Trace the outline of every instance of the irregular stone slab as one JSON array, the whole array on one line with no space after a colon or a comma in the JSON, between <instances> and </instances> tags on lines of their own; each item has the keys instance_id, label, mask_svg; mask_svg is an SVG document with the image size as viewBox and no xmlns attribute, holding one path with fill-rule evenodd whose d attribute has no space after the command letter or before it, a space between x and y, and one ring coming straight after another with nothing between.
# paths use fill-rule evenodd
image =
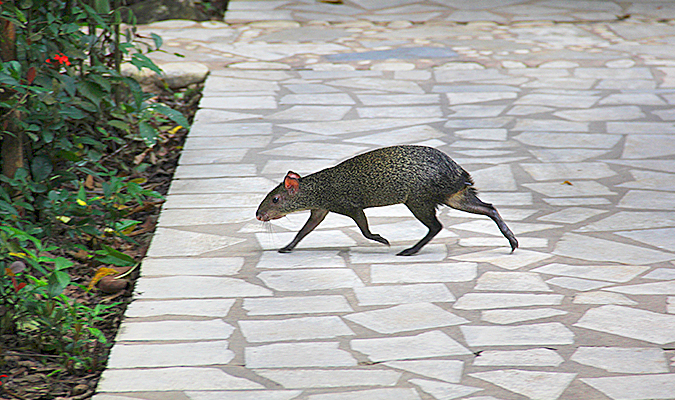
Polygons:
<instances>
[{"instance_id":1,"label":"irregular stone slab","mask_svg":"<svg viewBox=\"0 0 675 400\"><path fill-rule=\"evenodd\" d=\"M517 307L556 305L560 305L564 297L563 295L553 294L522 294L500 293L468 293L459 298L453 307L457 309L468 310L474 310L493 309Z\"/></svg>"},{"instance_id":2,"label":"irregular stone slab","mask_svg":"<svg viewBox=\"0 0 675 400\"><path fill-rule=\"evenodd\" d=\"M523 186L542 194L551 197L573 197L596 196L601 196L616 195L617 193L611 191L605 186L595 181L580 181L574 180L569 182L572 184L565 184L561 182L547 183L537 183L523 184Z\"/></svg>"},{"instance_id":3,"label":"irregular stone slab","mask_svg":"<svg viewBox=\"0 0 675 400\"><path fill-rule=\"evenodd\" d=\"M580 378L580 380L611 398L615 400L667 399L672 399L675 392L675 374L643 375L593 378Z\"/></svg>"},{"instance_id":4,"label":"irregular stone slab","mask_svg":"<svg viewBox=\"0 0 675 400\"><path fill-rule=\"evenodd\" d=\"M344 316L344 318L377 332L387 334L424 329L456 325L470 322L467 320L457 316L435 305L428 303L415 303L411 304L405 304L385 309L381 309L352 314Z\"/></svg>"},{"instance_id":5,"label":"irregular stone slab","mask_svg":"<svg viewBox=\"0 0 675 400\"><path fill-rule=\"evenodd\" d=\"M280 104L301 105L354 105L355 101L346 93L330 93L326 94L320 93L313 93L309 94L291 94L283 96L280 101Z\"/></svg>"},{"instance_id":6,"label":"irregular stone slab","mask_svg":"<svg viewBox=\"0 0 675 400\"><path fill-rule=\"evenodd\" d=\"M537 220L560 223L575 224L600 214L606 213L607 211L588 208L580 207L571 207L560 211L537 218Z\"/></svg>"},{"instance_id":7,"label":"irregular stone slab","mask_svg":"<svg viewBox=\"0 0 675 400\"><path fill-rule=\"evenodd\" d=\"M236 209L230 208L214 208L202 209L195 208L191 209L172 209L162 210L159 220L159 226L164 227L181 227L207 225L220 225L245 222L250 221L255 212L255 208L240 208Z\"/></svg>"},{"instance_id":8,"label":"irregular stone slab","mask_svg":"<svg viewBox=\"0 0 675 400\"><path fill-rule=\"evenodd\" d=\"M230 390L225 392L221 391L195 392L183 392L192 400L221 400L225 399L230 400L290 400L295 398L303 392L299 390L256 390L238 391Z\"/></svg>"},{"instance_id":9,"label":"irregular stone slab","mask_svg":"<svg viewBox=\"0 0 675 400\"><path fill-rule=\"evenodd\" d=\"M402 59L426 59L447 58L458 57L457 53L449 48L427 47L402 47L397 49L385 50L377 50L362 52L348 53L332 54L326 57L329 61L338 62L352 61L373 60Z\"/></svg>"},{"instance_id":10,"label":"irregular stone slab","mask_svg":"<svg viewBox=\"0 0 675 400\"><path fill-rule=\"evenodd\" d=\"M437 399L453 399L465 396L483 390L482 388L473 387L455 384L419 379L411 379L410 382L420 387L423 391L432 395Z\"/></svg>"},{"instance_id":11,"label":"irregular stone slab","mask_svg":"<svg viewBox=\"0 0 675 400\"><path fill-rule=\"evenodd\" d=\"M228 339L235 329L235 328L219 319L204 321L191 321L187 320L175 321L135 322L124 322L121 326L117 336L117 342L130 341L150 341L173 340L197 340Z\"/></svg>"},{"instance_id":12,"label":"irregular stone slab","mask_svg":"<svg viewBox=\"0 0 675 400\"><path fill-rule=\"evenodd\" d=\"M607 164L600 162L591 162L573 163L570 162L566 163L542 163L532 164L522 163L519 165L527 171L536 181L556 180L600 179L616 175L616 173L607 166Z\"/></svg>"},{"instance_id":13,"label":"irregular stone slab","mask_svg":"<svg viewBox=\"0 0 675 400\"><path fill-rule=\"evenodd\" d=\"M368 339L355 339L351 340L351 348L364 354L373 362L418 359L457 355L465 355L472 354L470 351L441 331L432 331L413 336L380 338Z\"/></svg>"},{"instance_id":14,"label":"irregular stone slab","mask_svg":"<svg viewBox=\"0 0 675 400\"><path fill-rule=\"evenodd\" d=\"M536 348L534 349L523 350L501 351L488 350L480 353L474 360L473 365L478 366L520 366L543 367L557 367L565 361L555 350L543 348Z\"/></svg>"},{"instance_id":15,"label":"irregular stone slab","mask_svg":"<svg viewBox=\"0 0 675 400\"><path fill-rule=\"evenodd\" d=\"M305 157L310 158L337 160L349 158L367 149L361 146L338 144L331 144L331 152L325 152L325 143L311 142L297 142L261 152L263 154L287 156L290 154L301 154ZM267 188L269 190L276 185L269 185Z\"/></svg>"},{"instance_id":16,"label":"irregular stone slab","mask_svg":"<svg viewBox=\"0 0 675 400\"><path fill-rule=\"evenodd\" d=\"M158 258L151 258L147 257L143 260L141 268L143 277L154 276L187 275L214 276L229 275L233 275L239 272L244 263L244 257L212 257L194 258L190 257Z\"/></svg>"},{"instance_id":17,"label":"irregular stone slab","mask_svg":"<svg viewBox=\"0 0 675 400\"><path fill-rule=\"evenodd\" d=\"M330 269L283 270L275 271L263 271L256 276L263 281L267 286L275 290L284 291L300 291L325 290L360 287L365 286L353 270L344 268L332 268Z\"/></svg>"},{"instance_id":18,"label":"irregular stone slab","mask_svg":"<svg viewBox=\"0 0 675 400\"><path fill-rule=\"evenodd\" d=\"M371 369L350 369L346 370L336 369L326 370L304 369L282 370L264 369L266 370L255 370L255 373L278 383L285 388L296 388L300 389L328 387L365 386L394 386L402 375L400 372L387 370Z\"/></svg>"},{"instance_id":19,"label":"irregular stone slab","mask_svg":"<svg viewBox=\"0 0 675 400\"><path fill-rule=\"evenodd\" d=\"M231 177L252 176L256 176L256 169L254 164L238 164L212 165L181 165L175 170L174 179L195 179L212 178Z\"/></svg>"},{"instance_id":20,"label":"irregular stone slab","mask_svg":"<svg viewBox=\"0 0 675 400\"><path fill-rule=\"evenodd\" d=\"M207 342L164 344L129 344L117 343L112 347L107 368L131 368L181 366L190 366L224 364L229 363L234 357L234 352L228 349L229 342L225 341L212 341Z\"/></svg>"},{"instance_id":21,"label":"irregular stone slab","mask_svg":"<svg viewBox=\"0 0 675 400\"><path fill-rule=\"evenodd\" d=\"M509 76L502 73L496 69L455 69L439 67L434 70L434 74L437 82L441 82L446 83L464 81L474 81L483 83L487 81L494 81L491 83L502 83L498 81L509 80ZM516 98L514 96L507 98Z\"/></svg>"},{"instance_id":22,"label":"irregular stone slab","mask_svg":"<svg viewBox=\"0 0 675 400\"><path fill-rule=\"evenodd\" d=\"M387 94L383 95L379 94L357 94L358 99L366 106L389 105L427 104L440 104L440 94Z\"/></svg>"},{"instance_id":23,"label":"irregular stone slab","mask_svg":"<svg viewBox=\"0 0 675 400\"><path fill-rule=\"evenodd\" d=\"M473 290L498 291L539 291L550 292L551 290L544 282L538 274L527 272L506 272L488 271L478 278L477 283Z\"/></svg>"},{"instance_id":24,"label":"irregular stone slab","mask_svg":"<svg viewBox=\"0 0 675 400\"><path fill-rule=\"evenodd\" d=\"M299 83L295 84L289 84L283 85L292 92L298 94L304 94L327 93L337 93L341 91L336 88L327 85L315 83Z\"/></svg>"},{"instance_id":25,"label":"irregular stone slab","mask_svg":"<svg viewBox=\"0 0 675 400\"><path fill-rule=\"evenodd\" d=\"M675 123L671 122L608 122L607 127L609 133L625 134L632 135L647 135L654 136L655 141L662 142L665 135L675 133ZM669 148L672 149L672 142Z\"/></svg>"},{"instance_id":26,"label":"irregular stone slab","mask_svg":"<svg viewBox=\"0 0 675 400\"><path fill-rule=\"evenodd\" d=\"M621 294L600 291L594 292L580 293L576 294L573 300L573 304L598 304L603 305L607 304L628 305L637 305L638 303Z\"/></svg>"},{"instance_id":27,"label":"irregular stone slab","mask_svg":"<svg viewBox=\"0 0 675 400\"><path fill-rule=\"evenodd\" d=\"M584 198L544 198L543 201L550 205L563 207L572 206L579 206L602 205L607 205L612 203L605 198L591 197L586 197Z\"/></svg>"},{"instance_id":28,"label":"irregular stone slab","mask_svg":"<svg viewBox=\"0 0 675 400\"><path fill-rule=\"evenodd\" d=\"M610 104L629 104L652 105L667 105L664 101L654 94L648 93L616 93L608 96L602 99L599 103L603 105Z\"/></svg>"},{"instance_id":29,"label":"irregular stone slab","mask_svg":"<svg viewBox=\"0 0 675 400\"><path fill-rule=\"evenodd\" d=\"M647 211L619 211L613 215L580 228L576 231L581 232L606 231L616 231L636 229L645 229L667 227L675 226L675 214L671 212Z\"/></svg>"},{"instance_id":30,"label":"irregular stone slab","mask_svg":"<svg viewBox=\"0 0 675 400\"><path fill-rule=\"evenodd\" d=\"M528 149L528 151L541 161L544 162L577 162L586 160L586 159L598 157L607 153L607 150L577 149Z\"/></svg>"},{"instance_id":31,"label":"irregular stone slab","mask_svg":"<svg viewBox=\"0 0 675 400\"><path fill-rule=\"evenodd\" d=\"M430 284L392 285L374 286L370 286L353 289L358 300L358 306L383 305L391 305L415 303L429 303L452 302L456 299L444 284Z\"/></svg>"},{"instance_id":32,"label":"irregular stone slab","mask_svg":"<svg viewBox=\"0 0 675 400\"><path fill-rule=\"evenodd\" d=\"M250 177L246 178L217 178L206 180L173 180L169 195L182 194L197 194L220 193L265 193L276 185L275 183L265 178L259 177Z\"/></svg>"},{"instance_id":33,"label":"irregular stone slab","mask_svg":"<svg viewBox=\"0 0 675 400\"><path fill-rule=\"evenodd\" d=\"M675 191L675 175L668 173L664 173L651 171L631 170L630 172L634 179L634 181L617 185L615 186L637 189L645 189L658 190Z\"/></svg>"},{"instance_id":34,"label":"irregular stone slab","mask_svg":"<svg viewBox=\"0 0 675 400\"><path fill-rule=\"evenodd\" d=\"M209 194L183 194L169 195L162 209L218 208L225 204L231 207L249 207L253 204L256 204L261 197L261 193L231 193Z\"/></svg>"},{"instance_id":35,"label":"irregular stone slab","mask_svg":"<svg viewBox=\"0 0 675 400\"><path fill-rule=\"evenodd\" d=\"M501 192L481 192L480 197L483 201L488 202L494 205L501 206L512 206L531 205L533 204L532 195L530 192L515 193Z\"/></svg>"},{"instance_id":36,"label":"irregular stone slab","mask_svg":"<svg viewBox=\"0 0 675 400\"><path fill-rule=\"evenodd\" d=\"M245 148L249 149L254 148L263 148L269 144L271 137L267 136L254 136L198 136L194 137L188 136L184 145L184 149L189 151L223 149L230 149ZM260 118L260 116L249 115L249 118ZM255 178L246 178L255 181Z\"/></svg>"},{"instance_id":37,"label":"irregular stone slab","mask_svg":"<svg viewBox=\"0 0 675 400\"><path fill-rule=\"evenodd\" d=\"M622 69L593 67L581 67L574 70L574 75L583 78L606 79L622 80L645 79L653 79L653 76L648 68L642 67L626 68Z\"/></svg>"},{"instance_id":38,"label":"irregular stone slab","mask_svg":"<svg viewBox=\"0 0 675 400\"><path fill-rule=\"evenodd\" d=\"M597 238L571 233L565 233L555 247L553 253L557 255L590 261L603 262L614 262L631 265L645 265L675 259L675 255L653 250Z\"/></svg>"},{"instance_id":39,"label":"irregular stone slab","mask_svg":"<svg viewBox=\"0 0 675 400\"><path fill-rule=\"evenodd\" d=\"M588 122L581 122L565 121L558 119L553 120L535 119L518 119L513 130L518 131L529 131L560 132L589 132ZM562 147L560 146L544 146L547 147Z\"/></svg>"},{"instance_id":40,"label":"irregular stone slab","mask_svg":"<svg viewBox=\"0 0 675 400\"><path fill-rule=\"evenodd\" d=\"M333 86L342 86L355 89L378 90L389 92L396 92L412 94L423 94L424 90L416 83L408 81L399 81L375 78L349 78L347 79L331 81L329 84Z\"/></svg>"},{"instance_id":41,"label":"irregular stone slab","mask_svg":"<svg viewBox=\"0 0 675 400\"><path fill-rule=\"evenodd\" d=\"M466 92L446 93L450 105L464 104L469 103L482 103L496 100L513 99L517 97L517 93L508 91L500 91L496 92Z\"/></svg>"},{"instance_id":42,"label":"irregular stone slab","mask_svg":"<svg viewBox=\"0 0 675 400\"><path fill-rule=\"evenodd\" d=\"M457 360L409 360L407 361L394 361L382 363L386 366L411 372L418 374L452 383L459 383L461 379L464 362Z\"/></svg>"},{"instance_id":43,"label":"irregular stone slab","mask_svg":"<svg viewBox=\"0 0 675 400\"><path fill-rule=\"evenodd\" d=\"M554 400L558 399L576 376L578 374L572 373L558 373L537 371L515 370L498 370L468 374L471 376L492 383L515 393L523 395L531 399L542 400Z\"/></svg>"},{"instance_id":44,"label":"irregular stone slab","mask_svg":"<svg viewBox=\"0 0 675 400\"><path fill-rule=\"evenodd\" d=\"M592 107L599 99L599 96L579 95L549 94L540 94L534 93L523 96L514 102L515 104L522 105L532 105L539 106L544 105L550 107L588 108Z\"/></svg>"},{"instance_id":45,"label":"irregular stone slab","mask_svg":"<svg viewBox=\"0 0 675 400\"><path fill-rule=\"evenodd\" d=\"M605 305L600 307L591 309L586 312L574 326L580 327L659 344L666 344L675 341L675 316L662 314L653 312L616 305Z\"/></svg>"},{"instance_id":46,"label":"irregular stone slab","mask_svg":"<svg viewBox=\"0 0 675 400\"><path fill-rule=\"evenodd\" d=\"M498 140L505 141L507 138L507 130L500 128L496 128L494 129L467 129L454 132L455 136L465 139L492 140Z\"/></svg>"},{"instance_id":47,"label":"irregular stone slab","mask_svg":"<svg viewBox=\"0 0 675 400\"><path fill-rule=\"evenodd\" d=\"M668 210L675 210L675 193L668 193L656 191L638 190L630 190L619 202L618 207L637 209Z\"/></svg>"},{"instance_id":48,"label":"irregular stone slab","mask_svg":"<svg viewBox=\"0 0 675 400\"><path fill-rule=\"evenodd\" d=\"M468 345L472 347L489 346L509 346L532 345L555 345L572 344L574 341L574 334L561 323L554 322L548 323L514 326L461 326L460 328Z\"/></svg>"},{"instance_id":49,"label":"irregular stone slab","mask_svg":"<svg viewBox=\"0 0 675 400\"><path fill-rule=\"evenodd\" d=\"M545 282L553 285L577 291L585 291L597 289L611 285L607 282L606 282L583 279L578 278L566 277L557 277L548 280Z\"/></svg>"},{"instance_id":50,"label":"irregular stone slab","mask_svg":"<svg viewBox=\"0 0 675 400\"><path fill-rule=\"evenodd\" d=\"M130 318L139 317L178 315L212 317L226 317L235 301L234 299L181 299L179 300L145 301L139 300L132 302L126 309L125 316Z\"/></svg>"},{"instance_id":51,"label":"irregular stone slab","mask_svg":"<svg viewBox=\"0 0 675 400\"><path fill-rule=\"evenodd\" d=\"M371 266L371 279L372 283L411 283L456 282L464 282L474 280L477 274L477 264L470 262L464 262L462 263L424 264L390 265L384 265L376 264Z\"/></svg>"},{"instance_id":52,"label":"irregular stone slab","mask_svg":"<svg viewBox=\"0 0 675 400\"><path fill-rule=\"evenodd\" d=\"M625 120L632 120L646 117L638 106L616 106L614 107L601 107L584 110L570 110L554 112L553 114L561 118L562 118L574 121L602 121Z\"/></svg>"},{"instance_id":53,"label":"irregular stone slab","mask_svg":"<svg viewBox=\"0 0 675 400\"><path fill-rule=\"evenodd\" d=\"M667 281L665 282L661 282L638 284L635 285L619 286L604 289L610 291L628 294L645 295L675 295L675 281Z\"/></svg>"},{"instance_id":54,"label":"irregular stone slab","mask_svg":"<svg viewBox=\"0 0 675 400\"><path fill-rule=\"evenodd\" d=\"M312 342L310 343L285 343L273 344L255 347L249 347L245 348L245 368L287 368L310 367L352 367L357 365L357 361L349 353L338 348L339 342Z\"/></svg>"},{"instance_id":55,"label":"irregular stone slab","mask_svg":"<svg viewBox=\"0 0 675 400\"><path fill-rule=\"evenodd\" d=\"M388 400L392 399L409 400L420 400L419 396L415 390L411 388L381 388L379 389L372 389L359 391L332 393L310 395L307 400Z\"/></svg>"},{"instance_id":56,"label":"irregular stone slab","mask_svg":"<svg viewBox=\"0 0 675 400\"><path fill-rule=\"evenodd\" d=\"M355 138L343 140L344 142L363 143L381 146L386 146L410 143L418 143L425 140L433 139L442 137L445 135L434 128L427 125L420 125L401 129L368 135L360 136Z\"/></svg>"},{"instance_id":57,"label":"irregular stone slab","mask_svg":"<svg viewBox=\"0 0 675 400\"><path fill-rule=\"evenodd\" d=\"M482 262L486 262L505 269L512 270L516 269L550 258L551 254L542 253L529 250L518 249L514 252L510 252L510 248L501 248L474 253L470 253L452 257L452 258L463 261Z\"/></svg>"},{"instance_id":58,"label":"irregular stone slab","mask_svg":"<svg viewBox=\"0 0 675 400\"><path fill-rule=\"evenodd\" d=\"M538 309L534 309L520 310L516 309L512 310L487 310L481 312L481 320L492 323L499 324L508 324L552 317L567 314L567 312L565 311L549 308L542 308Z\"/></svg>"},{"instance_id":59,"label":"irregular stone slab","mask_svg":"<svg viewBox=\"0 0 675 400\"><path fill-rule=\"evenodd\" d=\"M335 313L352 312L353 310L347 301L343 296L333 295L327 295L325 296L291 297L269 298L248 298L244 299L242 307L248 311L247 315L275 315L298 314L327 313Z\"/></svg>"},{"instance_id":60,"label":"irregular stone slab","mask_svg":"<svg viewBox=\"0 0 675 400\"><path fill-rule=\"evenodd\" d=\"M360 118L403 118L424 117L431 118L435 117L437 118L443 116L440 106L391 106L387 107L379 107L357 108L357 112Z\"/></svg>"},{"instance_id":61,"label":"irregular stone slab","mask_svg":"<svg viewBox=\"0 0 675 400\"><path fill-rule=\"evenodd\" d=\"M477 187L479 187L483 190L494 191L498 191L502 190L507 191L513 191L517 190L517 185L512 171L509 165L500 165L492 167L474 171L471 174Z\"/></svg>"},{"instance_id":62,"label":"irregular stone slab","mask_svg":"<svg viewBox=\"0 0 675 400\"><path fill-rule=\"evenodd\" d=\"M212 95L203 97L200 102L200 107L206 109L223 109L227 110L236 109L277 109L277 104L274 96L216 96Z\"/></svg>"},{"instance_id":63,"label":"irregular stone slab","mask_svg":"<svg viewBox=\"0 0 675 400\"><path fill-rule=\"evenodd\" d=\"M264 389L264 386L249 380L229 375L217 368L179 367L151 369L106 369L103 373L97 388L97 392L131 392L158 391L209 390L252 389Z\"/></svg>"},{"instance_id":64,"label":"irregular stone slab","mask_svg":"<svg viewBox=\"0 0 675 400\"><path fill-rule=\"evenodd\" d=\"M675 251L675 228L661 228L659 229L640 230L624 232L616 232L615 234L657 247L669 251Z\"/></svg>"},{"instance_id":65,"label":"irregular stone slab","mask_svg":"<svg viewBox=\"0 0 675 400\"><path fill-rule=\"evenodd\" d=\"M240 279L224 277L180 276L173 277L142 278L137 281L136 287L136 291L140 293L138 299L205 298L246 297L272 296L272 292L264 287L252 284Z\"/></svg>"},{"instance_id":66,"label":"irregular stone slab","mask_svg":"<svg viewBox=\"0 0 675 400\"><path fill-rule=\"evenodd\" d=\"M321 106L309 105L307 106L294 106L286 110L265 116L265 119L272 120L312 121L340 121L352 108L348 106Z\"/></svg>"},{"instance_id":67,"label":"irregular stone slab","mask_svg":"<svg viewBox=\"0 0 675 400\"><path fill-rule=\"evenodd\" d=\"M317 251L300 251L284 254L279 253L276 251L264 251L255 268L262 269L286 269L309 268L344 268L346 265L343 258L338 256L337 252Z\"/></svg>"},{"instance_id":68,"label":"irregular stone slab","mask_svg":"<svg viewBox=\"0 0 675 400\"><path fill-rule=\"evenodd\" d=\"M445 123L444 127L447 128L465 129L474 128L501 128L505 126L510 123L513 119L513 117L507 117L484 118L458 119L452 119ZM457 143L453 143L453 147L454 145Z\"/></svg>"},{"instance_id":69,"label":"irregular stone slab","mask_svg":"<svg viewBox=\"0 0 675 400\"><path fill-rule=\"evenodd\" d=\"M524 132L512 138L522 143L527 145L551 148L577 148L600 149L611 149L621 140L622 136L618 135L598 134L570 133L531 132Z\"/></svg>"},{"instance_id":70,"label":"irregular stone slab","mask_svg":"<svg viewBox=\"0 0 675 400\"><path fill-rule=\"evenodd\" d=\"M401 251L410 246L395 246L389 247L360 247L349 249L349 258L352 263L356 264L389 263L393 264L408 263L411 261L401 260L401 256L396 256L397 252ZM443 244L428 244L419 253L415 255L415 261L424 262L438 262L447 259L447 247ZM378 208L366 209L366 215L370 218L373 213L377 213ZM387 218L393 217L390 214Z\"/></svg>"},{"instance_id":71,"label":"irregular stone slab","mask_svg":"<svg viewBox=\"0 0 675 400\"><path fill-rule=\"evenodd\" d=\"M319 339L328 339L340 336L345 336L354 335L354 333L338 316L327 316L323 317L311 317L295 318L280 320L262 320L256 321L244 320L240 320L239 323L243 336L247 341L252 343L259 342L268 342L298 340Z\"/></svg>"},{"instance_id":72,"label":"irregular stone slab","mask_svg":"<svg viewBox=\"0 0 675 400\"><path fill-rule=\"evenodd\" d=\"M305 132L314 133L328 136L387 129L399 128L407 126L428 124L441 121L441 119L433 118L398 118L394 119L388 118L372 118L366 119L349 120L329 122L314 122L285 124L279 125L286 128L298 130Z\"/></svg>"},{"instance_id":73,"label":"irregular stone slab","mask_svg":"<svg viewBox=\"0 0 675 400\"><path fill-rule=\"evenodd\" d=\"M459 238L458 244L463 247L489 247L494 245L494 239L486 237L471 237L467 238ZM519 249L536 248L544 248L548 247L548 239L540 238L536 238L518 237L519 245Z\"/></svg>"},{"instance_id":74,"label":"irregular stone slab","mask_svg":"<svg viewBox=\"0 0 675 400\"><path fill-rule=\"evenodd\" d=\"M337 230L326 231L318 230L313 232L304 239L298 250L311 249L350 247L356 246L357 242L341 231ZM276 250L281 248L292 241L292 239L296 236L297 232L278 232L271 236L269 232L263 233L256 233L255 236L260 246L264 250Z\"/></svg>"},{"instance_id":75,"label":"irregular stone slab","mask_svg":"<svg viewBox=\"0 0 675 400\"><path fill-rule=\"evenodd\" d=\"M675 160L663 159L665 160L606 160L610 163L622 165L626 165L637 168L653 169L654 170L675 173Z\"/></svg>"},{"instance_id":76,"label":"irregular stone slab","mask_svg":"<svg viewBox=\"0 0 675 400\"><path fill-rule=\"evenodd\" d=\"M629 348L607 347L579 347L572 356L571 360L576 362L582 364L605 370L609 372L642 374L657 373L665 373L670 372L664 351L659 348Z\"/></svg>"},{"instance_id":77,"label":"irregular stone slab","mask_svg":"<svg viewBox=\"0 0 675 400\"><path fill-rule=\"evenodd\" d=\"M208 252L225 248L245 241L245 239L236 238L232 237L185 231L159 227L155 230L150 247L147 254L148 257L166 257L197 256ZM179 246L175 245L180 242Z\"/></svg>"}]
</instances>

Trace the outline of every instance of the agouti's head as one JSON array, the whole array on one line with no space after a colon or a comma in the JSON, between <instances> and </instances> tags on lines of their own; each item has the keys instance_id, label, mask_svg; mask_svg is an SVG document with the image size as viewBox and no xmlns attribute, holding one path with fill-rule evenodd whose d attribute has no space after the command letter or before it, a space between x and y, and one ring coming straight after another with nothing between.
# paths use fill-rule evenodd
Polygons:
<instances>
[{"instance_id":1,"label":"agouti's head","mask_svg":"<svg viewBox=\"0 0 675 400\"><path fill-rule=\"evenodd\" d=\"M291 171L289 171L281 184L271 191L260 204L256 213L256 218L261 221L268 221L280 218L292 212L300 211L294 203L293 199L298 193L300 189L300 175Z\"/></svg>"}]
</instances>

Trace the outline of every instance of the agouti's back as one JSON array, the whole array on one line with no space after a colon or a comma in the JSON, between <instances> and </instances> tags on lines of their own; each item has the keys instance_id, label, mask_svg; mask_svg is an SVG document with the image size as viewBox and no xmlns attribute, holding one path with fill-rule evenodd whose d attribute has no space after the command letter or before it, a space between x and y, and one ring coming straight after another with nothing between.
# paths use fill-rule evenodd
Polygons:
<instances>
[{"instance_id":1,"label":"agouti's back","mask_svg":"<svg viewBox=\"0 0 675 400\"><path fill-rule=\"evenodd\" d=\"M436 207L441 204L472 213L487 215L495 221L513 249L518 246L517 241L492 205L484 203L477 198L470 175L443 152L430 147L406 145L382 148L359 155L330 168L309 175L303 178L291 171L280 185L267 195L257 210L256 217L262 221L268 221L296 211L311 210L311 217L292 242L278 251L290 252L300 240L315 228L330 211L351 217L356 223L365 237L389 245L386 239L370 232L363 209L403 203L410 209L414 216L429 228L429 233L414 246L399 253L399 255L411 255L417 252L440 231L442 227L435 214Z\"/></svg>"}]
</instances>

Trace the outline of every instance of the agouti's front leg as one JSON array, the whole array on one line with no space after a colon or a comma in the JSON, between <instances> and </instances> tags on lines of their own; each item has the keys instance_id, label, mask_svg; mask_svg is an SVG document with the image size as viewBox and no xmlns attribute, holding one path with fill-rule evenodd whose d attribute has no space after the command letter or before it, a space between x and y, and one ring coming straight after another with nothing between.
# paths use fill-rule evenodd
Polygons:
<instances>
[{"instance_id":1,"label":"agouti's front leg","mask_svg":"<svg viewBox=\"0 0 675 400\"><path fill-rule=\"evenodd\" d=\"M318 226L325 218L329 211L321 209L311 210L310 217L292 241L286 246L278 250L278 252L283 253L288 253L292 251L296 246L304 237Z\"/></svg>"},{"instance_id":2,"label":"agouti's front leg","mask_svg":"<svg viewBox=\"0 0 675 400\"><path fill-rule=\"evenodd\" d=\"M390 245L388 240L378 234L373 234L369 229L367 219L363 210L361 209L356 209L344 214L353 219L356 223L364 237L379 242L388 246Z\"/></svg>"}]
</instances>

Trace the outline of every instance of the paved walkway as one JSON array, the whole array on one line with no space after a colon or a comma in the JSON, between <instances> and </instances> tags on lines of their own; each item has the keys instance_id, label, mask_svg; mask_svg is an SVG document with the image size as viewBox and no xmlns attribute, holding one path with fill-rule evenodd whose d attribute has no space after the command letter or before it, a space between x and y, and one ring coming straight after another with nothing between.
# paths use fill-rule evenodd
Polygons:
<instances>
[{"instance_id":1,"label":"paved walkway","mask_svg":"<svg viewBox=\"0 0 675 400\"><path fill-rule=\"evenodd\" d=\"M226 24L168 21L140 29L162 35L170 54L156 55L160 61L172 60L173 50L212 67L200 109L187 143L130 307L94 400L271 400L566 399L675 399L675 23L674 2L474 0L351 0L339 6L306 0L232 1ZM393 254L418 240L426 230L401 206L367 210L373 231L391 240L391 249L362 238L352 221L332 214L290 254L277 254L304 222L305 213L264 225L253 219L256 206L290 169L304 175L373 148L402 143L426 144L444 150L472 173L483 199L495 204L519 239L522 247L510 255L508 244L491 220L443 208L439 217L446 228L414 258L397 257Z\"/></svg>"}]
</instances>

